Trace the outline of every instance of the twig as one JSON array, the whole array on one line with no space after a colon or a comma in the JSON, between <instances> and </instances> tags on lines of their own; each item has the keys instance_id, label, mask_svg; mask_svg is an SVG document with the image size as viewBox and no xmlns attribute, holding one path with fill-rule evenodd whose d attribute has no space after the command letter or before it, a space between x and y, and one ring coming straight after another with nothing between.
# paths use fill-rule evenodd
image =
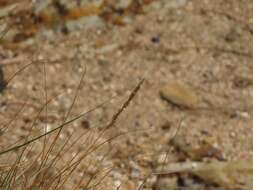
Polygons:
<instances>
[{"instance_id":1,"label":"twig","mask_svg":"<svg viewBox=\"0 0 253 190\"><path fill-rule=\"evenodd\" d=\"M1 60L0 61L0 66L9 66L14 65L20 63L25 60L24 57L25 56L16 56L18 57L9 58Z\"/></svg>"}]
</instances>

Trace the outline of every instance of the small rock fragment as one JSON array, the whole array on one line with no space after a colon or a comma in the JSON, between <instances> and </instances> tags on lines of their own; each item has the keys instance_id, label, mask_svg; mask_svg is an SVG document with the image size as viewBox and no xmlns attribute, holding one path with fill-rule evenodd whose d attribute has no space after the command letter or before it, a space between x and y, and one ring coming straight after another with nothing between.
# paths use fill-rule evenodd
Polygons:
<instances>
[{"instance_id":1,"label":"small rock fragment","mask_svg":"<svg viewBox=\"0 0 253 190\"><path fill-rule=\"evenodd\" d=\"M224 160L222 153L219 149L214 146L207 141L202 142L199 146L199 147L196 148L187 143L184 137L182 136L176 136L170 143L176 150L179 154L180 152L179 160L185 160L188 158L190 158L192 160L203 160L203 158L207 158L207 157L211 158L215 158L219 160Z\"/></svg>"},{"instance_id":2,"label":"small rock fragment","mask_svg":"<svg viewBox=\"0 0 253 190\"><path fill-rule=\"evenodd\" d=\"M180 82L171 82L164 86L160 91L160 93L161 97L171 103L176 105L180 107L189 108L197 108L199 104L200 100L196 93L195 94L194 90L184 83Z\"/></svg>"},{"instance_id":3,"label":"small rock fragment","mask_svg":"<svg viewBox=\"0 0 253 190\"><path fill-rule=\"evenodd\" d=\"M235 115L238 117L245 119L249 119L250 118L250 114L248 112L236 111Z\"/></svg>"},{"instance_id":4,"label":"small rock fragment","mask_svg":"<svg viewBox=\"0 0 253 190\"><path fill-rule=\"evenodd\" d=\"M245 77L241 76L235 76L232 82L233 82L233 87L236 88L243 89L247 88L253 84L253 82L252 78Z\"/></svg>"},{"instance_id":5,"label":"small rock fragment","mask_svg":"<svg viewBox=\"0 0 253 190\"><path fill-rule=\"evenodd\" d=\"M134 168L133 168L131 172L131 176L130 174L131 178L139 178L140 176L140 171L138 169Z\"/></svg>"},{"instance_id":6,"label":"small rock fragment","mask_svg":"<svg viewBox=\"0 0 253 190\"><path fill-rule=\"evenodd\" d=\"M81 127L84 129L90 129L91 125L90 127L90 122L87 120L83 120L81 123Z\"/></svg>"},{"instance_id":7,"label":"small rock fragment","mask_svg":"<svg viewBox=\"0 0 253 190\"><path fill-rule=\"evenodd\" d=\"M160 37L158 36L154 36L151 38L151 42L157 44L161 43L160 42Z\"/></svg>"},{"instance_id":8,"label":"small rock fragment","mask_svg":"<svg viewBox=\"0 0 253 190\"><path fill-rule=\"evenodd\" d=\"M185 162L171 163L167 165L159 166L157 170L157 173L177 174L182 173L187 173L195 175L202 179L206 184L214 184L225 189L236 190L234 189L247 190L251 190L253 186L252 182L253 176L252 160L245 160L231 161L227 162L214 160L207 162L188 162L190 161Z\"/></svg>"},{"instance_id":9,"label":"small rock fragment","mask_svg":"<svg viewBox=\"0 0 253 190\"><path fill-rule=\"evenodd\" d=\"M174 190L178 189L177 180L177 178L176 177L170 178L166 178L167 177L163 178L159 178L156 183L155 186L155 190Z\"/></svg>"}]
</instances>

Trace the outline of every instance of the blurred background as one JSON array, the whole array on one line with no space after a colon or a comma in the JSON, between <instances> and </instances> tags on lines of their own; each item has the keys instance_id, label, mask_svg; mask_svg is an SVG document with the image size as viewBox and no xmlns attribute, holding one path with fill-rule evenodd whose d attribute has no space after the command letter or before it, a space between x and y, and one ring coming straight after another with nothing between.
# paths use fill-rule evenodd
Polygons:
<instances>
[{"instance_id":1,"label":"blurred background","mask_svg":"<svg viewBox=\"0 0 253 190\"><path fill-rule=\"evenodd\" d=\"M0 168L2 184L11 183L9 189L116 189L128 190L133 189L162 190L240 189L249 190L253 188L252 168L253 144L252 136L253 92L253 1L249 0L74 0L0 0L0 121L1 125L0 142ZM34 142L5 154L1 152L53 130L61 124L89 110L91 111L63 128L40 138ZM115 121L113 119L131 95L135 95ZM142 78L144 82L136 94L134 90ZM113 122L113 126L107 128L108 123Z\"/></svg>"}]
</instances>

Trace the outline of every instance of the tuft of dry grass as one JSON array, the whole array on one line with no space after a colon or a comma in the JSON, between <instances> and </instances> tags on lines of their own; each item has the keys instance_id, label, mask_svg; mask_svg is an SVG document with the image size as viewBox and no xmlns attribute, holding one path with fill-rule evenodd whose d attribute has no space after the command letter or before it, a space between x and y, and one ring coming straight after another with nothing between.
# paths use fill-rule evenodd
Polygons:
<instances>
[{"instance_id":1,"label":"tuft of dry grass","mask_svg":"<svg viewBox=\"0 0 253 190\"><path fill-rule=\"evenodd\" d=\"M68 109L63 119L58 126L48 131L47 121L49 116L48 111L48 105L58 97L48 98L47 87L47 74L46 61L40 61L43 65L43 86L45 103L41 106L36 105L36 114L32 121L26 136L15 143L11 142L7 148L0 150L0 159L5 157L16 158L4 165L0 165L0 189L7 190L17 189L20 190L39 190L62 189L69 187L68 183L72 178L76 170L81 166L82 162L87 162L92 155L102 147L120 136L127 134L121 133L104 140L103 136L106 131L114 126L117 119L128 106L140 89L144 79L140 81L120 108L113 116L109 123L96 135L91 131L87 131L75 138L73 133L67 138L63 140L60 137L63 130L77 120L85 116L89 113L104 106L116 97L110 98L106 101L72 118L69 118L75 103L78 97L81 85L83 84L86 72L86 68L84 68L73 97L72 103ZM96 171L87 179L81 176L70 188L74 190L81 189L100 189L103 182L113 168L113 166L106 167L102 166L103 158L97 162L92 164L96 165ZM26 102L19 102L21 107L9 121L5 125L1 126L1 135L5 133L14 121L22 118L21 114L25 108L31 106ZM39 61L32 60L30 63L21 68L12 76L6 80L6 87L10 84L16 76L20 75L26 69L32 66ZM40 134L34 135L33 131L42 115L44 118L44 131ZM65 155L72 151L74 146L81 143L85 148L77 151L71 158L65 158ZM34 156L32 151L38 147L40 147ZM109 149L103 157L111 151ZM136 132L136 130L127 132Z\"/></svg>"}]
</instances>

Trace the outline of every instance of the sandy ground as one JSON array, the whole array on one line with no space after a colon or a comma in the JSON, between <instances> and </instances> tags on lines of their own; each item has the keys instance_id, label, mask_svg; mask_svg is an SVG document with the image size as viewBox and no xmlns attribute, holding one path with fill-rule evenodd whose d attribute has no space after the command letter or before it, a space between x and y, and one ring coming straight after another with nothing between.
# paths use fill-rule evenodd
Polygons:
<instances>
[{"instance_id":1,"label":"sandy ground","mask_svg":"<svg viewBox=\"0 0 253 190\"><path fill-rule=\"evenodd\" d=\"M76 139L80 134L86 133L75 145L62 156L62 164L66 162L79 150L85 151L88 146L88 138L92 139L100 133L142 78L146 80L131 103L118 119L114 127L108 130L99 141L105 140L120 133L126 133L88 156L72 176L68 188L83 175L85 179L91 176L98 166L90 163L100 163L102 168L114 167L104 182L108 185L102 189L114 189L121 184L121 189L136 189L149 175L147 182L143 188L163 190L158 184L157 175L149 176L162 162L165 154L169 152L166 163L172 163L182 160L194 160L192 156L180 156L180 152L171 143L171 139L180 125L177 137L183 139L184 146L193 147L201 147L204 142L217 150L219 156L211 155L199 156L198 160L213 159L230 161L251 159L253 155L252 125L253 103L253 68L252 64L253 54L253 1L249 0L192 0L174 8L170 6L159 7L153 6L144 14L137 14L132 21L124 26L119 26L108 23L87 29L73 31L67 35L56 33L37 36L20 43L17 47L3 47L3 54L13 56L20 56L25 60L15 64L3 67L4 76L7 80L16 71L34 59L34 64L23 71L11 81L7 88L1 95L1 123L7 123L21 107L23 102L30 102L9 126L8 131L3 134L0 140L1 149L26 136L40 106L44 104L46 95L49 99L61 94L50 103L47 108L48 116L47 120L41 116L33 130L34 137L42 132L47 122L48 131L62 122L64 115L71 105L77 92L77 98L68 118L70 118L90 109L113 97L110 103L90 113L63 129L57 146L60 146L67 138ZM184 101L191 101L191 97L186 94L177 102L173 104L162 98L160 94L164 86L174 84L173 88L182 83L190 87L191 91L198 97L198 101L186 107ZM187 177L179 177L167 183L176 183L175 189L220 189L204 182L194 181L187 182ZM42 139L32 149L31 158L40 150L43 143ZM84 69L87 69L80 90L76 91ZM45 60L45 66L41 60ZM47 90L45 95L45 85Z\"/></svg>"}]
</instances>

